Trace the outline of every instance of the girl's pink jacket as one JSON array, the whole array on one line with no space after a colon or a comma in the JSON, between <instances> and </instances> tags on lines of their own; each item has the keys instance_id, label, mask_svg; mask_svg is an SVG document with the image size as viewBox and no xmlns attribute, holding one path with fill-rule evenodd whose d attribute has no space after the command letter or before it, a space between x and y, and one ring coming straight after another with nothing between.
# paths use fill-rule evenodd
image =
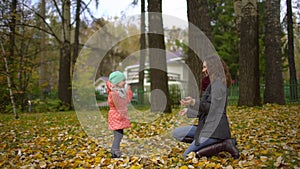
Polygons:
<instances>
[{"instance_id":1,"label":"girl's pink jacket","mask_svg":"<svg viewBox=\"0 0 300 169\"><path fill-rule=\"evenodd\" d=\"M131 89L129 85L128 88L126 95L126 98L124 98L119 95L119 91L115 90L113 90L114 85L109 81L106 82L108 97L108 104L110 108L108 115L108 126L109 130L116 130L120 129L129 128L131 127L130 122L130 120L128 114L128 110L127 106L131 101L133 94Z\"/></svg>"}]
</instances>

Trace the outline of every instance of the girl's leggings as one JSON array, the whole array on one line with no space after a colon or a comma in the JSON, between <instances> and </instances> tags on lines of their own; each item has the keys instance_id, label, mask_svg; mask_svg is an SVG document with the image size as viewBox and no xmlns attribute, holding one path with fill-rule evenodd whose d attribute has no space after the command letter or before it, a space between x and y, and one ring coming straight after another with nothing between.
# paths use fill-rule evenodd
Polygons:
<instances>
[{"instance_id":1,"label":"girl's leggings","mask_svg":"<svg viewBox=\"0 0 300 169\"><path fill-rule=\"evenodd\" d=\"M123 129L118 129L120 130L115 130L113 131L114 137L113 143L111 149L112 153L120 153L120 143L123 137Z\"/></svg>"}]
</instances>

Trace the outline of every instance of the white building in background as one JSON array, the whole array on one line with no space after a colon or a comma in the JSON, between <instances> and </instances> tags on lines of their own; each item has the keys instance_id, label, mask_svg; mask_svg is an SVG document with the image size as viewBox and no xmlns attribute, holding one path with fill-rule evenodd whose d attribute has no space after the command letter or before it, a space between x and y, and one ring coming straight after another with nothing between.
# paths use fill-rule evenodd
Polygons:
<instances>
[{"instance_id":1,"label":"white building in background","mask_svg":"<svg viewBox=\"0 0 300 169\"><path fill-rule=\"evenodd\" d=\"M174 52L166 52L167 69L169 80L169 85L176 85L181 91L181 96L185 96L187 89L188 73L189 69L184 60L186 56L181 52L183 51L178 51ZM131 86L134 91L137 87L139 76L139 63L125 67L124 73L126 76L126 82L131 85ZM144 81L145 91L150 91L150 82L149 75L147 71L149 68L149 64L147 61L145 64L145 76ZM106 77L100 77L100 78L96 80L95 85L96 90L99 90L104 91L105 85L105 81L109 79Z\"/></svg>"},{"instance_id":2,"label":"white building in background","mask_svg":"<svg viewBox=\"0 0 300 169\"><path fill-rule=\"evenodd\" d=\"M182 92L181 95L185 95L184 91L187 91L188 71L189 69L184 60L186 56L180 51L177 51L172 53L167 51L166 56L167 66L167 70L169 81L169 85L176 85L180 88ZM124 72L127 78L127 83L131 85L134 89L138 83L139 75L139 63L136 63L138 64L128 66L126 67ZM147 71L149 68L149 64L147 61L145 64L145 75L144 82L145 90L149 91L150 87L150 83L149 74Z\"/></svg>"},{"instance_id":3,"label":"white building in background","mask_svg":"<svg viewBox=\"0 0 300 169\"><path fill-rule=\"evenodd\" d=\"M94 86L95 84L95 90L99 91L101 94L106 93L106 82L108 79L108 77L103 77L103 76L99 78L95 81Z\"/></svg>"}]
</instances>

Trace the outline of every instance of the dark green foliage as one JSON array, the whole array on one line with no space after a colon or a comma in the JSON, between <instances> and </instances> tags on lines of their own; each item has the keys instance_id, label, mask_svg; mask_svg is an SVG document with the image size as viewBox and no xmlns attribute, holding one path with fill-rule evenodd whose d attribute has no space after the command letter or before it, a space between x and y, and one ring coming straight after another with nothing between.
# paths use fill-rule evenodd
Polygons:
<instances>
[{"instance_id":1,"label":"dark green foliage","mask_svg":"<svg viewBox=\"0 0 300 169\"><path fill-rule=\"evenodd\" d=\"M107 93L104 93L98 90L95 91L96 99L98 101L107 101Z\"/></svg>"},{"instance_id":2,"label":"dark green foliage","mask_svg":"<svg viewBox=\"0 0 300 169\"><path fill-rule=\"evenodd\" d=\"M174 84L170 85L169 84L170 97L172 106L178 106L179 104L179 100L182 98L181 94L181 90L178 85Z\"/></svg>"},{"instance_id":3,"label":"dark green foliage","mask_svg":"<svg viewBox=\"0 0 300 169\"><path fill-rule=\"evenodd\" d=\"M58 99L47 99L43 100L35 99L37 100L32 100L31 105L31 111L36 113L47 112L63 111L68 110L67 107L66 107L62 105L60 100ZM29 112L29 109L28 110Z\"/></svg>"},{"instance_id":4,"label":"dark green foliage","mask_svg":"<svg viewBox=\"0 0 300 169\"><path fill-rule=\"evenodd\" d=\"M226 62L229 68L233 80L238 79L238 62L239 58L238 51L238 36L235 22L236 18L234 10L234 1L230 0L209 0L209 10L211 19L212 31L212 42L217 51L222 59ZM258 17L259 23L259 59L260 57L259 63L260 77L264 77L264 46L263 42L264 36L264 15L265 2L259 2L258 5L259 19Z\"/></svg>"},{"instance_id":5,"label":"dark green foliage","mask_svg":"<svg viewBox=\"0 0 300 169\"><path fill-rule=\"evenodd\" d=\"M11 103L9 96L9 91L7 89L7 84L3 85L1 85L0 90L1 95L0 102L0 109L2 113L6 113L9 112L8 108ZM10 106L10 111L12 111L12 109Z\"/></svg>"},{"instance_id":6,"label":"dark green foliage","mask_svg":"<svg viewBox=\"0 0 300 169\"><path fill-rule=\"evenodd\" d=\"M238 37L235 23L234 8L234 1L230 0L209 0L209 9L211 21L212 31L212 42L217 51L222 59L226 62L228 66L233 79L237 79L238 65Z\"/></svg>"}]
</instances>

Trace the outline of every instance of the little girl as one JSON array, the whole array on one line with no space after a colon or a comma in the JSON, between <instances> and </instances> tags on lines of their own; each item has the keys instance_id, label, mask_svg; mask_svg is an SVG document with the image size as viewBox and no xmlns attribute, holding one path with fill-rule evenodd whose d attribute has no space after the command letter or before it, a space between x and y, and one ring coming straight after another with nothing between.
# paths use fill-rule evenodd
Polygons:
<instances>
[{"instance_id":1,"label":"little girl","mask_svg":"<svg viewBox=\"0 0 300 169\"><path fill-rule=\"evenodd\" d=\"M120 147L120 143L123 137L123 129L131 127L128 112L127 104L130 103L133 95L131 89L129 85L126 85L125 79L125 75L122 72L118 71L114 71L116 72L112 72L109 76L109 80L106 82L108 97L108 104L110 108L108 115L108 126L109 130L113 130L114 138L111 149L111 153L113 158L118 158L121 156Z\"/></svg>"}]
</instances>

